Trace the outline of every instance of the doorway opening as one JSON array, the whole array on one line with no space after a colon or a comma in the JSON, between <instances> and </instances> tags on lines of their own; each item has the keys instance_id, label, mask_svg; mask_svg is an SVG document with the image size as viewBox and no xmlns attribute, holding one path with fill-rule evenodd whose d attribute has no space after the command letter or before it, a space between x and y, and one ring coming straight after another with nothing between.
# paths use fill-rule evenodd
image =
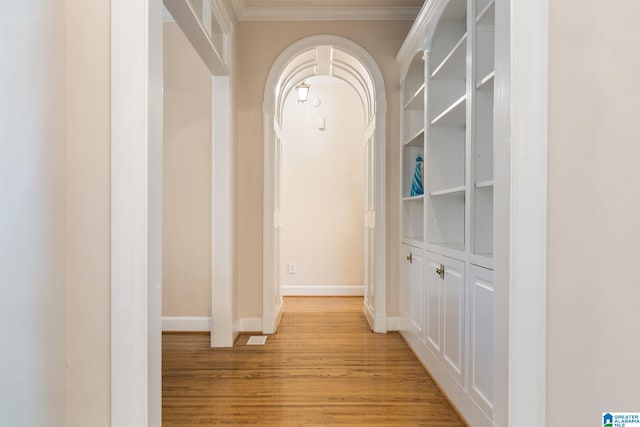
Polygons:
<instances>
[{"instance_id":1,"label":"doorway opening","mask_svg":"<svg viewBox=\"0 0 640 427\"><path fill-rule=\"evenodd\" d=\"M364 296L364 222L362 211L365 204L364 162L365 124L364 110L357 92L345 81L329 76L316 76L304 81L309 85L308 101L300 102L295 91L290 92L284 103L281 138L282 148L282 217L279 276L282 296Z\"/></svg>"},{"instance_id":2,"label":"doorway opening","mask_svg":"<svg viewBox=\"0 0 640 427\"><path fill-rule=\"evenodd\" d=\"M263 333L270 334L275 332L282 315L283 305L281 266L292 261L282 258L284 216L283 207L283 137L286 124L284 114L287 98L301 82L319 76L338 79L349 85L355 91L363 109L362 120L364 132L362 156L364 187L361 213L363 220L362 252L364 261L363 270L364 312L373 332L386 332L386 261L385 186L386 106L384 86L381 72L375 60L363 48L349 40L338 36L319 35L303 39L288 47L275 61L268 75L264 98L264 222L263 275Z\"/></svg>"}]
</instances>

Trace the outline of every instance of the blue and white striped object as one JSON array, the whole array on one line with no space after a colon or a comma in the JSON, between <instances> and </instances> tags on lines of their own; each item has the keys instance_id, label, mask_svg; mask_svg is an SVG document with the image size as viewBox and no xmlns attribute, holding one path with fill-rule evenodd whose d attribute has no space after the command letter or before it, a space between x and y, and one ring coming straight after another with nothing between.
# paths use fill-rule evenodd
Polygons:
<instances>
[{"instance_id":1,"label":"blue and white striped object","mask_svg":"<svg viewBox=\"0 0 640 427\"><path fill-rule=\"evenodd\" d=\"M424 194L423 186L422 173L422 167L423 159L420 153L416 158L416 164L414 172L413 177L410 193L411 196L416 196Z\"/></svg>"}]
</instances>

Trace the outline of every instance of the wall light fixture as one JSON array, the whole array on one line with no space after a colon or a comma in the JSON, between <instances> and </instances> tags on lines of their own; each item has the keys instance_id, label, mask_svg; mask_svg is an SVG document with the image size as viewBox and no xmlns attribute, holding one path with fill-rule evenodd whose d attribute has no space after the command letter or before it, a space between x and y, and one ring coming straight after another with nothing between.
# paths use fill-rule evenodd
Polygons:
<instances>
[{"instance_id":1,"label":"wall light fixture","mask_svg":"<svg viewBox=\"0 0 640 427\"><path fill-rule=\"evenodd\" d=\"M303 103L307 101L310 85L303 81L302 82L296 85L295 87L297 92L298 98L298 103Z\"/></svg>"}]
</instances>

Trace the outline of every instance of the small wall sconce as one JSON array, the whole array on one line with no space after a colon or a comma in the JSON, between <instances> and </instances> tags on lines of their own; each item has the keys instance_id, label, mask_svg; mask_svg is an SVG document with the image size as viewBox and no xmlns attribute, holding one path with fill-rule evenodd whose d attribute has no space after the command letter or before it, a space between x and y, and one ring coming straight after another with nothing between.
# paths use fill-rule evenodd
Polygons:
<instances>
[{"instance_id":1,"label":"small wall sconce","mask_svg":"<svg viewBox=\"0 0 640 427\"><path fill-rule=\"evenodd\" d=\"M295 86L297 92L298 98L298 103L303 103L307 101L310 85L307 83L303 81Z\"/></svg>"}]
</instances>

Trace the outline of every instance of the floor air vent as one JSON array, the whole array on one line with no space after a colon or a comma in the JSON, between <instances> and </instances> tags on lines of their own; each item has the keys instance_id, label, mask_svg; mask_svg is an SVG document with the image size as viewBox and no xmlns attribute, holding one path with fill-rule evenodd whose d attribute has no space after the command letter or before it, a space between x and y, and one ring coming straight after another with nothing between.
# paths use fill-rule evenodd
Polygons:
<instances>
[{"instance_id":1,"label":"floor air vent","mask_svg":"<svg viewBox=\"0 0 640 427\"><path fill-rule=\"evenodd\" d=\"M267 336L250 336L247 342L247 345L263 345L265 344L267 340Z\"/></svg>"}]
</instances>

